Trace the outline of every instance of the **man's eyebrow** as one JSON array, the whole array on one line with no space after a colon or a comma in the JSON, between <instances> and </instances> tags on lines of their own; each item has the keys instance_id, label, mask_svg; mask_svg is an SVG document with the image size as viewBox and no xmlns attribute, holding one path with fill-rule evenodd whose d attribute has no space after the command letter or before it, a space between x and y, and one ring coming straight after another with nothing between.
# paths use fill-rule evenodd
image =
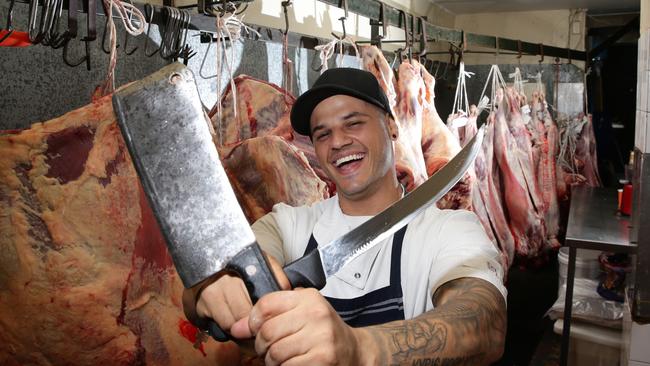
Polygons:
<instances>
[{"instance_id":1,"label":"man's eyebrow","mask_svg":"<svg viewBox=\"0 0 650 366\"><path fill-rule=\"evenodd\" d=\"M362 116L367 117L371 117L370 115L362 112L356 111L354 111L342 117L342 120L347 120L356 117ZM318 124L311 130L312 135L316 132L325 128L322 124Z\"/></svg>"},{"instance_id":2,"label":"man's eyebrow","mask_svg":"<svg viewBox=\"0 0 650 366\"><path fill-rule=\"evenodd\" d=\"M320 125L315 126L311 132L312 135L316 132L325 128L322 124L318 124Z\"/></svg>"},{"instance_id":3,"label":"man's eyebrow","mask_svg":"<svg viewBox=\"0 0 650 366\"><path fill-rule=\"evenodd\" d=\"M343 120L346 120L355 117L361 116L370 117L370 115L362 112L355 111L348 114L343 117Z\"/></svg>"}]
</instances>

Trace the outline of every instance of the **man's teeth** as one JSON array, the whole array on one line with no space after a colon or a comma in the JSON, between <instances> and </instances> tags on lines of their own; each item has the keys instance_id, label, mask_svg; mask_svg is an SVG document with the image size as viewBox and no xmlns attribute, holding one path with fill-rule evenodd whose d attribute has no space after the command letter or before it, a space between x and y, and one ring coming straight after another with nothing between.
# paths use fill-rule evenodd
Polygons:
<instances>
[{"instance_id":1,"label":"man's teeth","mask_svg":"<svg viewBox=\"0 0 650 366\"><path fill-rule=\"evenodd\" d=\"M335 163L337 167L339 167L343 164L353 160L363 159L363 155L361 154L352 154L354 155L349 155L336 160Z\"/></svg>"}]
</instances>

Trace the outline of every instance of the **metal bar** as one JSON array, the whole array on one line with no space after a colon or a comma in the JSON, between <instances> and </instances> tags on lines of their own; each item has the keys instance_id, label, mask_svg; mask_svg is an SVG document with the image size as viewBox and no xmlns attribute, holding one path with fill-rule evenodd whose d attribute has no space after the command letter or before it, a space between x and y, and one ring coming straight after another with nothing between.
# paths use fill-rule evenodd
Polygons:
<instances>
[{"instance_id":1,"label":"metal bar","mask_svg":"<svg viewBox=\"0 0 650 366\"><path fill-rule=\"evenodd\" d=\"M532 55L540 54L540 47L543 47L543 55L576 60L586 60L586 53L582 51L544 45L521 41L521 52ZM466 33L467 44L471 45L496 49L498 41L499 50L519 52L519 40L470 33ZM427 38L433 41L445 41L459 45L462 40L462 31L438 26L425 22ZM369 18L373 20L380 20L380 13L381 3L377 0L347 0L349 11ZM212 33L216 32L215 18L201 14L192 14L189 29ZM401 21L400 10L383 3L386 24L404 28ZM153 23L159 25L165 21L160 6L154 6L154 12ZM318 0L320 1L338 7L341 0ZM406 13L406 23L410 23L414 15ZM144 5L140 3L135 4L142 12ZM17 2L28 3L28 0L17 0ZM254 0L238 0L246 3ZM67 10L67 1L64 1L64 6ZM390 42L383 39L382 43Z\"/></svg>"},{"instance_id":2,"label":"metal bar","mask_svg":"<svg viewBox=\"0 0 650 366\"><path fill-rule=\"evenodd\" d=\"M576 261L577 249L569 244L569 252L566 287L563 325L561 347L560 362L560 366L566 366L567 364L570 341L570 333L572 310L572 302Z\"/></svg>"},{"instance_id":3,"label":"metal bar","mask_svg":"<svg viewBox=\"0 0 650 366\"><path fill-rule=\"evenodd\" d=\"M499 50L519 51L518 40L480 34L466 33L467 44L477 46L496 49L497 39L498 38ZM348 5L349 11L369 18L373 20L379 20L381 2L377 0L348 0ZM451 43L460 44L462 40L462 31L438 26L425 22L426 33L428 39L451 42ZM586 52L577 50L543 45L545 56L568 58L575 60L586 60ZM393 26L403 28L400 18L400 10L399 10L384 3L384 11L386 19L386 23ZM539 54L541 44L521 41L521 53L534 54ZM339 0L318 0L334 6L339 6ZM414 17L412 14L407 14L407 21Z\"/></svg>"}]
</instances>

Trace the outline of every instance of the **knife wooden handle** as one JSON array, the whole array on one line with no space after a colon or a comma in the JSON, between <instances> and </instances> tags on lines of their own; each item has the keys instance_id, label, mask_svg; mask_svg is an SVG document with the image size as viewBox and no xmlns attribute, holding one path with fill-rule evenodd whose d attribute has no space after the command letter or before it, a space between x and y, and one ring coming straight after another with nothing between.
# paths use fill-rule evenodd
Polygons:
<instances>
[{"instance_id":1,"label":"knife wooden handle","mask_svg":"<svg viewBox=\"0 0 650 366\"><path fill-rule=\"evenodd\" d=\"M226 269L237 273L244 282L254 305L261 297L267 293L280 290L278 283L270 269L270 265L263 254L257 242L247 246L228 262Z\"/></svg>"},{"instance_id":2,"label":"knife wooden handle","mask_svg":"<svg viewBox=\"0 0 650 366\"><path fill-rule=\"evenodd\" d=\"M310 253L285 266L283 270L291 284L292 288L300 287L322 289L326 283L326 278L321 260L320 253L318 250L312 250Z\"/></svg>"},{"instance_id":3,"label":"knife wooden handle","mask_svg":"<svg viewBox=\"0 0 650 366\"><path fill-rule=\"evenodd\" d=\"M281 290L270 268L270 265L263 254L258 244L254 243L243 250L230 260L226 269L237 273L244 282L253 303L257 302L261 297L267 293ZM298 287L312 287L318 289L325 287L326 279L322 265L319 250L313 250L308 254L284 267L283 269L293 288ZM217 341L224 342L232 339L210 318L206 327L210 335Z\"/></svg>"}]
</instances>

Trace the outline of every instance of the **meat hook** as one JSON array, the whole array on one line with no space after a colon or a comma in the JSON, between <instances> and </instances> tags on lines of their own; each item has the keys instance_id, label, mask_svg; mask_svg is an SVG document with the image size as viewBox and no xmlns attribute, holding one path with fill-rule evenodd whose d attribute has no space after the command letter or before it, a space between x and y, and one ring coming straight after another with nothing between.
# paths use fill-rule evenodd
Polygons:
<instances>
[{"instance_id":1,"label":"meat hook","mask_svg":"<svg viewBox=\"0 0 650 366\"><path fill-rule=\"evenodd\" d=\"M336 39L341 40L345 39L347 37L345 25L345 21L347 20L348 14L348 7L347 0L341 0L343 8L344 8L344 16L338 19L341 21L341 22L343 30L343 35L341 36L336 35L334 32L331 32L331 35L336 38Z\"/></svg>"},{"instance_id":2,"label":"meat hook","mask_svg":"<svg viewBox=\"0 0 650 366\"><path fill-rule=\"evenodd\" d=\"M379 16L379 20L375 20L371 19L370 21L370 25L373 26L373 29L377 29L375 27L382 26L382 32L380 36L378 29L376 31L376 35L371 40L371 44L381 49L382 45L382 40L386 37L387 33L387 25L386 16L384 10L384 3L380 1L379 6L380 4Z\"/></svg>"},{"instance_id":3,"label":"meat hook","mask_svg":"<svg viewBox=\"0 0 650 366\"><path fill-rule=\"evenodd\" d=\"M0 43L1 43L9 37L14 31L14 29L12 23L13 13L13 9L16 0L11 0L10 3L7 16L7 21L5 30L7 30L6 34L0 38Z\"/></svg>"},{"instance_id":4,"label":"meat hook","mask_svg":"<svg viewBox=\"0 0 650 366\"><path fill-rule=\"evenodd\" d=\"M124 48L124 53L127 55L132 55L138 48L138 46L135 47L130 51L127 50L128 46L129 33L125 28ZM132 19L132 15L133 14L129 13L129 17L128 22L131 23ZM131 5L133 5L133 4L132 0L128 0Z\"/></svg>"},{"instance_id":5,"label":"meat hook","mask_svg":"<svg viewBox=\"0 0 650 366\"><path fill-rule=\"evenodd\" d=\"M421 62L422 58L426 58L427 50L426 48L428 43L427 37L426 24L424 17L419 17L420 39L420 51L419 55L420 59Z\"/></svg>"},{"instance_id":6,"label":"meat hook","mask_svg":"<svg viewBox=\"0 0 650 366\"><path fill-rule=\"evenodd\" d=\"M91 70L90 58L90 54L89 43L93 41L97 38L96 23L96 0L87 0L88 7L87 24L87 36L81 39L85 45L85 56L82 56L79 60L71 61L68 58L68 49L70 42L68 41L65 43L63 51L63 57L64 61L68 66L75 67L86 61L87 70Z\"/></svg>"},{"instance_id":7,"label":"meat hook","mask_svg":"<svg viewBox=\"0 0 650 366\"><path fill-rule=\"evenodd\" d=\"M290 0L285 0L287 1L282 1L281 6L282 4L284 14L285 24L285 28L283 32L283 35L287 36L289 27L288 12L288 7L292 5L292 1Z\"/></svg>"},{"instance_id":8,"label":"meat hook","mask_svg":"<svg viewBox=\"0 0 650 366\"><path fill-rule=\"evenodd\" d=\"M147 52L147 46L150 40L150 33L151 27L153 23L154 13L154 9L152 5L148 3L145 3L144 6L146 20L148 25L145 42L144 47L144 52L145 56L150 57L154 55L159 51L162 46L162 41L160 46L152 52L150 53Z\"/></svg>"}]
</instances>

